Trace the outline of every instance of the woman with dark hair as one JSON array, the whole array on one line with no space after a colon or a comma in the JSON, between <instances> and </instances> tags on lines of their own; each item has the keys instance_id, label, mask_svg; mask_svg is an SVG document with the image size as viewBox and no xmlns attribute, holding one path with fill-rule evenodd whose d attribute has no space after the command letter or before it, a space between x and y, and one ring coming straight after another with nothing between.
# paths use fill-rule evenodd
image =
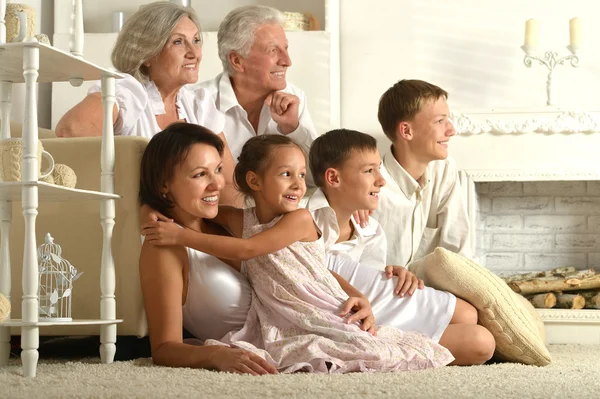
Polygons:
<instances>
[{"instance_id":1,"label":"woman with dark hair","mask_svg":"<svg viewBox=\"0 0 600 399\"><path fill-rule=\"evenodd\" d=\"M262 358L246 350L217 346L198 346L183 341L182 326L200 340L219 339L232 329L244 324L251 299L251 289L245 277L233 268L216 258L198 251L180 246L154 246L144 242L141 253L139 267L153 360L156 364L174 367L192 367L258 375L277 372L274 368ZM176 122L157 134L151 139L143 155L141 169L140 194L141 201L171 218L182 227L205 233L227 235L225 231L207 221L217 215L220 192L225 182L221 170L222 165L223 143L213 132L201 126Z\"/></svg>"}]
</instances>

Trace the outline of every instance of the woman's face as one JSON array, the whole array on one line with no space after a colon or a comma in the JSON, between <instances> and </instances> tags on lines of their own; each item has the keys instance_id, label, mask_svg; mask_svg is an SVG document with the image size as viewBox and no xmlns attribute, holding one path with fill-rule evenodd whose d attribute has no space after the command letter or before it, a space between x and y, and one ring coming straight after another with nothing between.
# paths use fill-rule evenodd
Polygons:
<instances>
[{"instance_id":1,"label":"woman's face","mask_svg":"<svg viewBox=\"0 0 600 399\"><path fill-rule=\"evenodd\" d=\"M180 165L175 168L174 176L166 186L167 197L173 202L172 215L177 222L184 224L200 218L214 218L217 214L220 191L224 185L224 178L221 172L222 164L218 151L212 146L198 143L191 147L187 156Z\"/></svg>"},{"instance_id":2,"label":"woman's face","mask_svg":"<svg viewBox=\"0 0 600 399\"><path fill-rule=\"evenodd\" d=\"M198 79L198 75L199 65L202 58L202 53L199 30L190 18L184 16L177 24L159 55L146 62L148 69L150 79L160 88L168 90L172 88L176 89L188 84L196 83Z\"/></svg>"}]
</instances>

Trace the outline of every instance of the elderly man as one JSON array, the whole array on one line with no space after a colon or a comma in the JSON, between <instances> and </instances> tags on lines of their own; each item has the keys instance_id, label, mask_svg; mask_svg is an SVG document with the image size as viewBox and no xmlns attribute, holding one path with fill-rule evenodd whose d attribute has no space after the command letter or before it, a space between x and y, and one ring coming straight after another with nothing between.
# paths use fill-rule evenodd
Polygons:
<instances>
[{"instance_id":1,"label":"elderly man","mask_svg":"<svg viewBox=\"0 0 600 399\"><path fill-rule=\"evenodd\" d=\"M245 142L254 135L273 134L285 134L304 148L307 153L317 134L308 110L304 92L286 81L287 68L292 65L288 52L288 43L283 27L283 14L274 8L256 5L238 7L230 12L221 23L218 33L218 49L224 72L212 80L201 83L200 86L209 92L213 97L218 110L224 114L226 119L224 131L233 158L237 159Z\"/></svg>"}]
</instances>

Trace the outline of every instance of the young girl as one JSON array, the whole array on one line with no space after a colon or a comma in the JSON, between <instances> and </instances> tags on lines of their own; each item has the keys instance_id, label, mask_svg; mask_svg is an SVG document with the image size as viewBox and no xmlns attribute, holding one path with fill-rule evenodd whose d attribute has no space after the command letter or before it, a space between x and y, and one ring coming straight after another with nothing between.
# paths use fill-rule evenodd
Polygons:
<instances>
[{"instance_id":1,"label":"young girl","mask_svg":"<svg viewBox=\"0 0 600 399\"><path fill-rule=\"evenodd\" d=\"M225 344L255 352L282 372L306 371L329 372L414 370L441 366L451 362L453 358L449 351L424 335L383 326L375 330L374 321L368 300L343 280L330 273L325 265L324 245L310 213L297 207L306 190L305 180L306 167L304 152L285 135L265 135L252 138L244 146L235 170L235 180L240 191L254 199L256 207L248 209L222 208L215 221L227 227L236 238L210 235L179 227L172 223L150 222L145 224L142 232L149 243L157 245L183 245L221 258L244 261L240 270L247 275L254 290L251 307L243 329L229 333L219 341L207 340L204 345ZM358 311L346 318L352 310Z\"/></svg>"}]
</instances>

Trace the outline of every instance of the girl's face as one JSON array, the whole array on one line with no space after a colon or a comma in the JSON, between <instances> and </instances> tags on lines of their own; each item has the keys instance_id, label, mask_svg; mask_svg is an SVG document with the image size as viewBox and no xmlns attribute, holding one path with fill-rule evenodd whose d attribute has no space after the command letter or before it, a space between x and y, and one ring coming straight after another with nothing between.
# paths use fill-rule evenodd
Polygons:
<instances>
[{"instance_id":1,"label":"girl's face","mask_svg":"<svg viewBox=\"0 0 600 399\"><path fill-rule=\"evenodd\" d=\"M222 164L218 151L210 145L197 143L191 147L187 156L180 165L176 167L174 177L166 186L166 193L169 199L175 204L172 210L173 218L182 224L200 218L213 218L217 215L220 190L224 187L224 178L221 172Z\"/></svg>"},{"instance_id":2,"label":"girl's face","mask_svg":"<svg viewBox=\"0 0 600 399\"><path fill-rule=\"evenodd\" d=\"M275 215L279 215L293 211L297 209L300 201L306 192L306 185L305 181L306 171L306 164L305 157L302 151L294 145L274 147L267 167L261 175L257 176L258 182L258 189L255 193L255 197L257 205L262 204L272 210Z\"/></svg>"}]
</instances>

